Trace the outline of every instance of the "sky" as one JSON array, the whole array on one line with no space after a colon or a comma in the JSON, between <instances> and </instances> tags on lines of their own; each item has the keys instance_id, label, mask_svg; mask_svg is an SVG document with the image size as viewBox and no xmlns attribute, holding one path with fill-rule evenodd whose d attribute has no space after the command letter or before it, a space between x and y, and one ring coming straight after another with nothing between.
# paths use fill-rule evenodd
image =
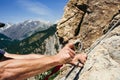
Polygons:
<instances>
[{"instance_id":1,"label":"sky","mask_svg":"<svg viewBox=\"0 0 120 80\"><path fill-rule=\"evenodd\" d=\"M66 4L69 1L67 0L0 0L0 22L9 23L17 23L22 22L26 20L36 20L49 21L53 23L59 20L62 16L64 12L64 8Z\"/></svg>"}]
</instances>

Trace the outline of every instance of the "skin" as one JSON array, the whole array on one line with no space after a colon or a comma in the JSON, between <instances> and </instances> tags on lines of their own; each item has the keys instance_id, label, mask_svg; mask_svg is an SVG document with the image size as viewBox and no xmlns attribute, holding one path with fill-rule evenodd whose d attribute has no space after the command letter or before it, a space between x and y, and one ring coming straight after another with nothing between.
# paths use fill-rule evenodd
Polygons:
<instances>
[{"instance_id":1,"label":"skin","mask_svg":"<svg viewBox=\"0 0 120 80\"><path fill-rule=\"evenodd\" d=\"M8 60L2 61L0 61L0 80L23 80L25 79L41 73L46 71L56 66L68 63L76 65L79 59L82 63L81 65L80 63L79 66L82 66L83 63L84 63L85 63L86 59L86 55L80 54L75 55L74 46L73 44L68 44L62 49L61 49L59 53L55 55L51 56L43 55L34 54L24 55L20 55L5 53L5 57L11 58L13 58Z\"/></svg>"}]
</instances>

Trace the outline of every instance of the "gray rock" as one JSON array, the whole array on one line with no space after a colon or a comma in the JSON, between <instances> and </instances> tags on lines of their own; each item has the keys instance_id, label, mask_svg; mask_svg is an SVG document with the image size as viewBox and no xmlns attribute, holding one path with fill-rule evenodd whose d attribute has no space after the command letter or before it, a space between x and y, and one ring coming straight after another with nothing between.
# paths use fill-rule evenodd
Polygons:
<instances>
[{"instance_id":1,"label":"gray rock","mask_svg":"<svg viewBox=\"0 0 120 80\"><path fill-rule=\"evenodd\" d=\"M88 55L88 58L81 73L79 75L77 80L120 80L120 26L119 26L115 28L106 38L102 40L100 44L95 47ZM76 68L74 72L72 72L72 74L66 79L69 80L74 80L75 77L77 73L80 69L81 68ZM67 72L71 70L69 68L65 74L64 72L64 75L59 76L54 80L64 80L64 77L69 73ZM92 45L96 44L97 40L96 42Z\"/></svg>"},{"instance_id":2,"label":"gray rock","mask_svg":"<svg viewBox=\"0 0 120 80\"><path fill-rule=\"evenodd\" d=\"M57 28L57 32L61 43L64 43L68 41L79 39L83 42L83 51L87 51L88 50L100 40L106 33L117 20L120 19L120 0L77 0L69 0L65 8L64 14L62 18L59 22ZM86 63L82 71L79 75L77 80L120 80L120 37L120 26L118 27L117 27L98 45L88 54L88 58ZM62 67L61 73L57 76L55 80L64 80L64 78L71 69L71 66L69 65ZM69 76L67 80L74 80L75 77L77 72L81 69L77 68L76 68L74 72Z\"/></svg>"},{"instance_id":3,"label":"gray rock","mask_svg":"<svg viewBox=\"0 0 120 80\"><path fill-rule=\"evenodd\" d=\"M88 59L81 74L80 73L80 77L79 80L120 80L120 76L119 78L120 74L120 26L118 27L114 30L111 33L108 38L106 38L96 47L95 48L93 51L92 50L88 56ZM117 33L119 35L114 35ZM115 34L111 36L110 36L111 34Z\"/></svg>"}]
</instances>

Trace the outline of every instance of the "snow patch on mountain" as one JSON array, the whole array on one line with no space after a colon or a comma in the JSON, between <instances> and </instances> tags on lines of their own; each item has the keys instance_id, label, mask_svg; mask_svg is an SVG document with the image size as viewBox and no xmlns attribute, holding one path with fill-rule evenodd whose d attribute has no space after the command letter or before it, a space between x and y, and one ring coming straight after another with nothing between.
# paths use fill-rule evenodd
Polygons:
<instances>
[{"instance_id":1,"label":"snow patch on mountain","mask_svg":"<svg viewBox=\"0 0 120 80\"><path fill-rule=\"evenodd\" d=\"M25 38L30 36L36 32L41 31L48 29L51 25L54 25L52 23L40 21L30 20L28 20L17 24L15 24L5 27L2 29L1 29L0 33L1 33L11 38L12 39L21 40Z\"/></svg>"}]
</instances>

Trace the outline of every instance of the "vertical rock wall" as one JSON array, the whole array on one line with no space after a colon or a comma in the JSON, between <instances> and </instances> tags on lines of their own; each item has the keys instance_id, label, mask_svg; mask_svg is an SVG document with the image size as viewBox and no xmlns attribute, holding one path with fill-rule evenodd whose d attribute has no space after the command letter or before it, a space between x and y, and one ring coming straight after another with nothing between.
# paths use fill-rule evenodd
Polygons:
<instances>
[{"instance_id":1,"label":"vertical rock wall","mask_svg":"<svg viewBox=\"0 0 120 80\"><path fill-rule=\"evenodd\" d=\"M83 47L83 51L84 51L89 48L90 49L92 45L96 44L98 42L95 40L100 40L106 33L116 22L116 21L120 20L120 0L69 0L69 1L65 7L65 11L63 16L59 23L58 22L57 31L58 35L60 39L60 42L63 44L69 41L79 39L81 40L84 46ZM79 72L80 68L76 68L72 73L67 79L68 80L120 80L120 37L120 21L119 23L114 30L98 45L89 53L88 58L83 69L81 73ZM68 65L67 69L66 66L62 68L62 72L59 74L55 80L64 80L65 77L71 69L71 66Z\"/></svg>"},{"instance_id":2,"label":"vertical rock wall","mask_svg":"<svg viewBox=\"0 0 120 80\"><path fill-rule=\"evenodd\" d=\"M61 43L68 42L66 41L77 39L75 38L79 38L82 41L84 45L84 49L88 48L96 39L103 35L108 28L108 26L115 15L119 13L120 7L120 0L89 0L70 0L65 7L65 9L64 14L62 18L58 24L57 29L58 29L57 31L58 35L60 38Z\"/></svg>"}]
</instances>

